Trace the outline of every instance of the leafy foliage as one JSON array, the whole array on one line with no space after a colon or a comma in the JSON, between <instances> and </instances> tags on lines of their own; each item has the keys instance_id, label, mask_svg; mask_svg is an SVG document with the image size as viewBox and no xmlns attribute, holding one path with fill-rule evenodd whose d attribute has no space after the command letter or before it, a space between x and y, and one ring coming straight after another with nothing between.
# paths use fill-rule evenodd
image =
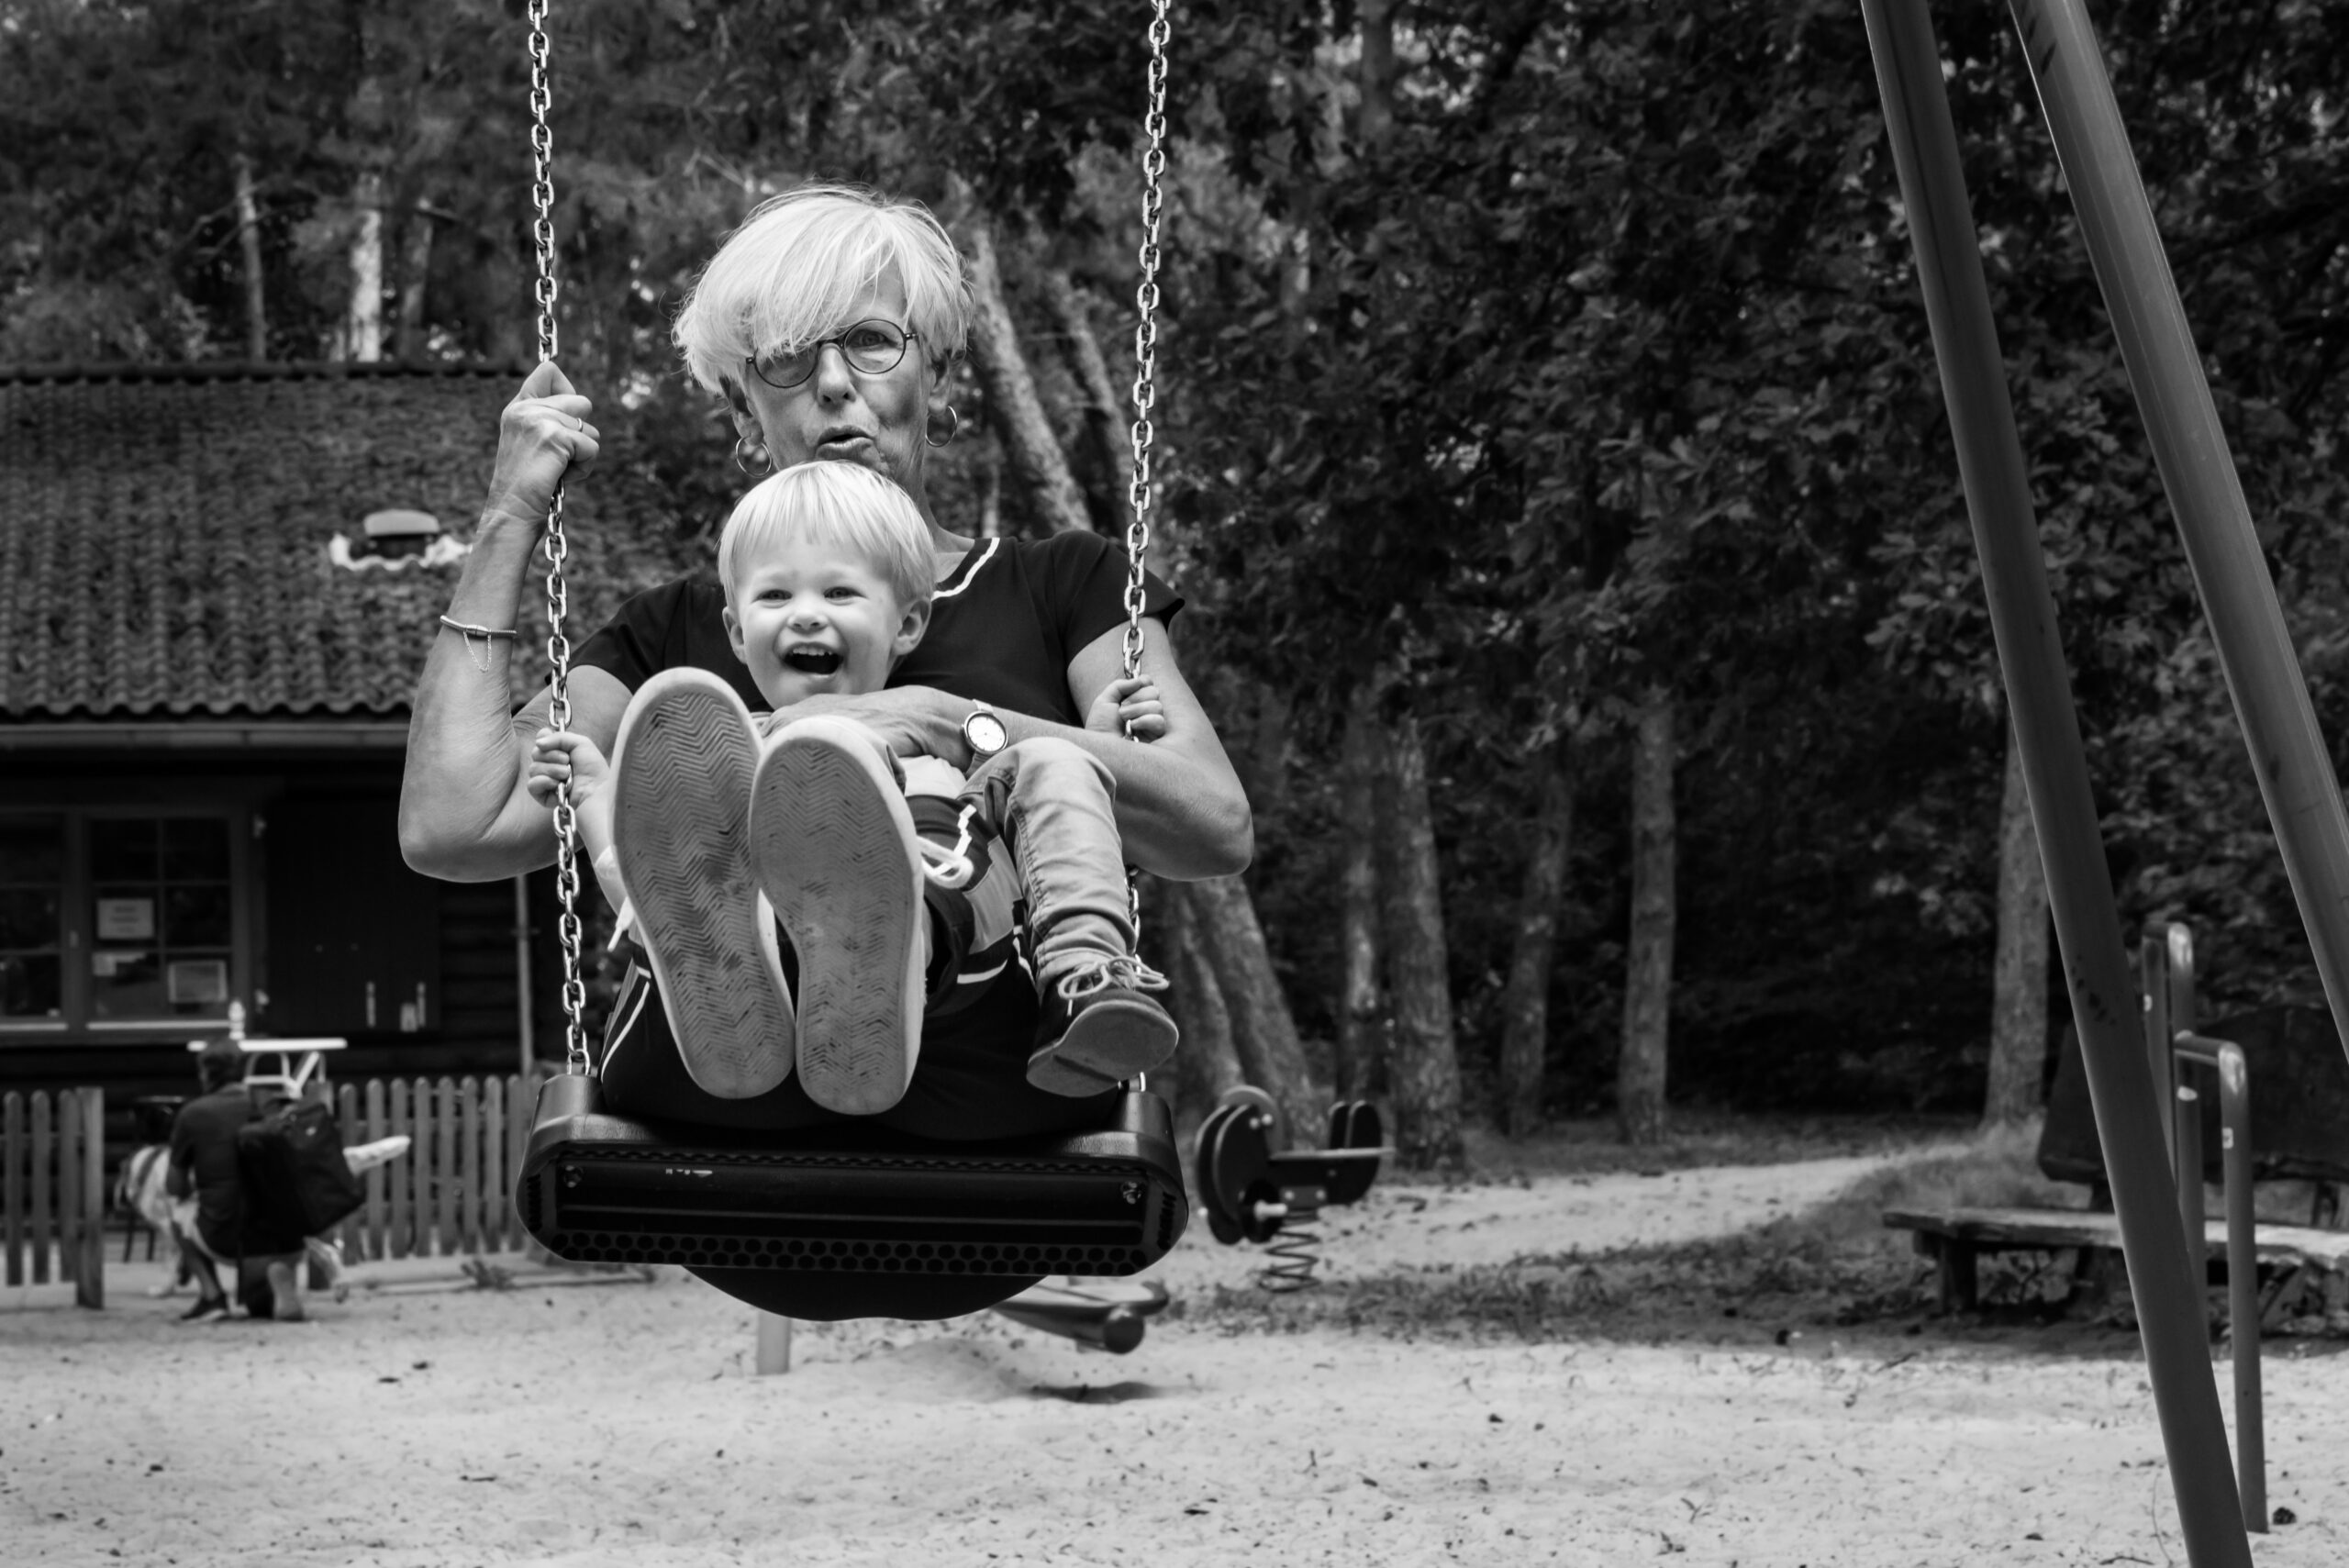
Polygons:
<instances>
[{"instance_id":1,"label":"leafy foliage","mask_svg":"<svg viewBox=\"0 0 2349 1568\"><path fill-rule=\"evenodd\" d=\"M1686 1095L1742 1104L1961 1106L1979 1092L2004 707L1864 33L1849 8L1818 0L1418 0L1395 11L1391 127L1364 126L1362 19L1353 6L1206 0L1176 11L1161 397L1163 556L1186 587L1185 658L1219 706L1259 804L1258 903L1307 1034L1333 1034L1335 848L1351 832L1331 786L1340 712L1374 672L1428 734L1465 1073L1488 1079L1537 756L1569 733L1584 773L1551 1027L1554 1107L1577 1112L1608 1094L1626 925L1620 727L1640 687L1667 679L1684 713L1675 1082ZM234 160L255 169L274 355L326 354L350 286L341 260L366 175L395 226L429 225L429 250L392 242L391 304L421 288L410 354L519 358L531 348L525 20L487 0L403 0L371 7L5 0L0 18L0 360L216 359L242 351ZM564 361L612 413L614 464L670 498L676 534L706 529L732 492L728 428L675 372L666 325L695 265L761 196L807 175L869 180L995 220L1024 336L1049 346L1064 331L1018 273L1048 262L1076 278L1120 380L1132 288L1145 8L1084 1L579 0L556 9L552 106ZM2196 922L2216 1006L2307 993L2306 954L2107 320L2005 16L1979 8L1940 17L1964 155L2125 916ZM2321 720L2349 738L2349 611L2342 591L2348 206L2336 74L2349 13L2291 0L2126 1L2099 12L2120 95ZM1039 376L1071 446L1097 417L1048 349ZM975 518L985 449L957 444L947 515ZM1098 518L1117 517L1123 475L1097 454L1085 466Z\"/></svg>"}]
</instances>

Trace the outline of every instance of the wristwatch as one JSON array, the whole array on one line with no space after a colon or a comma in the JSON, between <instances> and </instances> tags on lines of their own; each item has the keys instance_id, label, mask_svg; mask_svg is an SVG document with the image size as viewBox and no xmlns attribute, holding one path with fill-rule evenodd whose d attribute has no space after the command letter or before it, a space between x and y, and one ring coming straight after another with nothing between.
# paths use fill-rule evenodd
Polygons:
<instances>
[{"instance_id":1,"label":"wristwatch","mask_svg":"<svg viewBox=\"0 0 2349 1568\"><path fill-rule=\"evenodd\" d=\"M974 765L984 762L1004 749L1008 742L1008 731L999 715L985 702L974 699L973 710L962 723L962 734L971 751Z\"/></svg>"}]
</instances>

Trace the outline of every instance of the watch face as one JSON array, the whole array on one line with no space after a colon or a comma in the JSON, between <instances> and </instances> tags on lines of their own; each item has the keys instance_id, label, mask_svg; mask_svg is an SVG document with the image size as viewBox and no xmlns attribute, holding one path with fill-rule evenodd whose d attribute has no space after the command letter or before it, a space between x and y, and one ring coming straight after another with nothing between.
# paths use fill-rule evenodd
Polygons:
<instances>
[{"instance_id":1,"label":"watch face","mask_svg":"<svg viewBox=\"0 0 2349 1568\"><path fill-rule=\"evenodd\" d=\"M974 751L988 754L1000 751L1007 743L1008 734L1000 719L992 712L981 711L970 715L963 727L966 739Z\"/></svg>"}]
</instances>

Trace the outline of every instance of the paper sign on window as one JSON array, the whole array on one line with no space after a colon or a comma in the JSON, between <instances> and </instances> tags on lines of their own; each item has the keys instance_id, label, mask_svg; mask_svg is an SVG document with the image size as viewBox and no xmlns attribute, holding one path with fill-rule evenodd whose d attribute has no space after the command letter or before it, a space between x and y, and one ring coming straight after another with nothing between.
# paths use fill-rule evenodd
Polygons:
<instances>
[{"instance_id":1,"label":"paper sign on window","mask_svg":"<svg viewBox=\"0 0 2349 1568\"><path fill-rule=\"evenodd\" d=\"M101 898L96 901L96 937L99 941L127 941L151 940L155 935L155 900L151 898Z\"/></svg>"},{"instance_id":2,"label":"paper sign on window","mask_svg":"<svg viewBox=\"0 0 2349 1568\"><path fill-rule=\"evenodd\" d=\"M228 997L228 966L224 960L173 961L166 965L167 999L172 1004L208 1005L225 1002Z\"/></svg>"}]
</instances>

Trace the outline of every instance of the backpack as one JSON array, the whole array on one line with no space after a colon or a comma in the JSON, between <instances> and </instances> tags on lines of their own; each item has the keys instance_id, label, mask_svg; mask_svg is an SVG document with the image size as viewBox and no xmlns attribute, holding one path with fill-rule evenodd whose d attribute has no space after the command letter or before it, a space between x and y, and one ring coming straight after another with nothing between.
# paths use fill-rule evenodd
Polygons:
<instances>
[{"instance_id":1,"label":"backpack","mask_svg":"<svg viewBox=\"0 0 2349 1568\"><path fill-rule=\"evenodd\" d=\"M347 1163L336 1115L328 1106L314 1100L288 1100L270 1106L237 1130L236 1148L244 1200L244 1252L252 1255L299 1251L304 1238L323 1232L362 1205L364 1189Z\"/></svg>"}]
</instances>

